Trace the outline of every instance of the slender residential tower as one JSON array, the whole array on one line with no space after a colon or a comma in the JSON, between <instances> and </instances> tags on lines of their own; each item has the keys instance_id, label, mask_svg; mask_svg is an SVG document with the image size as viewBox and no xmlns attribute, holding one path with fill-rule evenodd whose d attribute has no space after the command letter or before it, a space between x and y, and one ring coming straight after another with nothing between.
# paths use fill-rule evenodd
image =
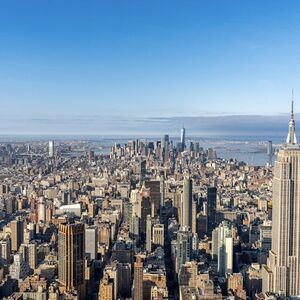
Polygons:
<instances>
[{"instance_id":1,"label":"slender residential tower","mask_svg":"<svg viewBox=\"0 0 300 300\"><path fill-rule=\"evenodd\" d=\"M291 115L286 143L283 148L279 150L275 164L273 185L272 242L272 246L266 266L263 266L263 292L273 292L278 293L284 297L300 295L300 149L296 138L294 114L292 101Z\"/></svg>"},{"instance_id":2,"label":"slender residential tower","mask_svg":"<svg viewBox=\"0 0 300 300\"><path fill-rule=\"evenodd\" d=\"M191 230L192 224L192 195L193 197L192 190L192 179L188 176L186 176L183 181L183 185L182 202L182 222L181 226L184 227L188 227L190 231Z\"/></svg>"}]
</instances>

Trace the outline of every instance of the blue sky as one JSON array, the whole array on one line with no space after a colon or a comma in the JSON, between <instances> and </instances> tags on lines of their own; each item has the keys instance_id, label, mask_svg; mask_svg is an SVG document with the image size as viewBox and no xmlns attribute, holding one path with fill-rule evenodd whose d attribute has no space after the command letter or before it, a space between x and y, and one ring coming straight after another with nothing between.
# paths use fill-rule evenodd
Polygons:
<instances>
[{"instance_id":1,"label":"blue sky","mask_svg":"<svg viewBox=\"0 0 300 300\"><path fill-rule=\"evenodd\" d=\"M111 133L126 132L126 122L137 119L147 120L153 117L173 117L235 115L277 115L288 112L292 87L295 91L296 111L300 104L297 99L300 94L300 38L300 1L294 1L234 0L180 1L175 0L67 1L56 0L48 1L0 1L0 119L0 133L66 133L70 132L87 133ZM162 131L163 126L152 131Z\"/></svg>"}]
</instances>

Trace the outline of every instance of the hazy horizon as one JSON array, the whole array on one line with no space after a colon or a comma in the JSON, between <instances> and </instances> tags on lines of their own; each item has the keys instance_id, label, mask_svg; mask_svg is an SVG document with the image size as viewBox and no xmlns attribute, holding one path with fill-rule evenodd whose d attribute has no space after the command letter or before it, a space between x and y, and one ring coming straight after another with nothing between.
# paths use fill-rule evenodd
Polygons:
<instances>
[{"instance_id":1,"label":"hazy horizon","mask_svg":"<svg viewBox=\"0 0 300 300\"><path fill-rule=\"evenodd\" d=\"M143 136L148 137L166 134L173 136L179 136L180 129L184 125L188 136L208 138L220 138L224 137L239 138L244 137L261 139L265 140L272 139L284 140L287 132L289 118L289 114L281 114L279 115L233 115L189 117L185 116L179 117L174 117L132 118L124 118L95 116L60 118L36 118L32 119L18 118L9 118L3 119L0 123L0 135L30 135L51 136L55 135L59 136L68 135L74 136L83 135L94 135L107 137L112 136ZM296 114L296 129L298 118L300 121L300 115Z\"/></svg>"}]
</instances>

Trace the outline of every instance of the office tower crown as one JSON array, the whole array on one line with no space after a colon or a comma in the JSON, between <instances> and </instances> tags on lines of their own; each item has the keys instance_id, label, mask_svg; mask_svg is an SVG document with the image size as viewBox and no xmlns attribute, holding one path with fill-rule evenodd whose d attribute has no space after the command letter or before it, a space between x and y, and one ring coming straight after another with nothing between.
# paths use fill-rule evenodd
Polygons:
<instances>
[{"instance_id":1,"label":"office tower crown","mask_svg":"<svg viewBox=\"0 0 300 300\"><path fill-rule=\"evenodd\" d=\"M289 147L292 145L297 145L296 131L295 128L294 110L294 99L292 99L291 108L291 115L289 123L289 128L287 137L286 142L286 146Z\"/></svg>"}]
</instances>

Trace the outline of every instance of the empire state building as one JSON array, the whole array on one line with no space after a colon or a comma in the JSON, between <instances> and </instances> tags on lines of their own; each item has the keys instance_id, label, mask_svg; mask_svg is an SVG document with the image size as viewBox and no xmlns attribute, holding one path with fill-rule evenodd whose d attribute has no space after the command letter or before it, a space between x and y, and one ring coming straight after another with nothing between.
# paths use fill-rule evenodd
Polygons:
<instances>
[{"instance_id":1,"label":"empire state building","mask_svg":"<svg viewBox=\"0 0 300 300\"><path fill-rule=\"evenodd\" d=\"M300 295L300 148L297 142L295 128L295 124L293 106L293 100L286 144L279 150L274 168L273 191L272 234L272 247L269 253L267 264L263 266L262 272L263 282L263 292L272 292L277 293L284 297Z\"/></svg>"}]
</instances>

